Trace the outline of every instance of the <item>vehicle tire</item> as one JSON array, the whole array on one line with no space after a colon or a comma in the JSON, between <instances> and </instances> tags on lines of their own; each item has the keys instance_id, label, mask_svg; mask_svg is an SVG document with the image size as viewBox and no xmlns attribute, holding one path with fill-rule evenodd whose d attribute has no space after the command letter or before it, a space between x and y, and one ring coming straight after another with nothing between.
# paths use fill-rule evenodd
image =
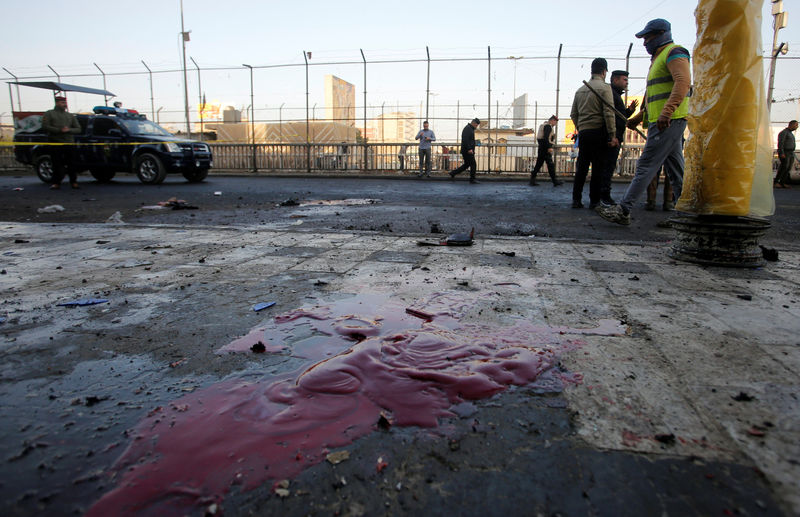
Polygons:
<instances>
[{"instance_id":1,"label":"vehicle tire","mask_svg":"<svg viewBox=\"0 0 800 517\"><path fill-rule=\"evenodd\" d=\"M103 183L110 182L116 174L116 171L105 169L90 169L91 175L99 182Z\"/></svg>"},{"instance_id":2,"label":"vehicle tire","mask_svg":"<svg viewBox=\"0 0 800 517\"><path fill-rule=\"evenodd\" d=\"M159 184L163 182L167 174L167 172L161 160L155 155L151 153L142 153L134 160L134 171L141 182L145 184Z\"/></svg>"},{"instance_id":3,"label":"vehicle tire","mask_svg":"<svg viewBox=\"0 0 800 517\"><path fill-rule=\"evenodd\" d=\"M53 166L52 157L48 154L41 154L35 158L33 165L39 179L46 184L52 183L53 177Z\"/></svg>"},{"instance_id":4,"label":"vehicle tire","mask_svg":"<svg viewBox=\"0 0 800 517\"><path fill-rule=\"evenodd\" d=\"M183 171L183 176L190 182L201 182L206 179L209 169L207 168L202 168L200 169L194 169Z\"/></svg>"}]
</instances>

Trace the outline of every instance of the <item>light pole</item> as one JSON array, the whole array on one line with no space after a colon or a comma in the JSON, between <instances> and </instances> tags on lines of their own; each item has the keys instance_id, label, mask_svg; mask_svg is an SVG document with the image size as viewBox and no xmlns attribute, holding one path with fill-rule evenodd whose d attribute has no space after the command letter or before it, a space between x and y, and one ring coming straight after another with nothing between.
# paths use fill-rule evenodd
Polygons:
<instances>
[{"instance_id":1,"label":"light pole","mask_svg":"<svg viewBox=\"0 0 800 517\"><path fill-rule=\"evenodd\" d=\"M189 32L186 32L184 27L183 0L180 1L181 21L181 34L182 50L183 70L185 115L187 138L191 136L189 111L187 70L186 57L186 52L185 43L190 40Z\"/></svg>"},{"instance_id":2,"label":"light pole","mask_svg":"<svg viewBox=\"0 0 800 517\"><path fill-rule=\"evenodd\" d=\"M252 160L253 172L257 172L256 159L255 132L254 131L254 105L253 72L253 66L246 64L241 65L249 69L250 75L250 92L251 102L250 109L251 142L252 150Z\"/></svg>"},{"instance_id":3,"label":"light pole","mask_svg":"<svg viewBox=\"0 0 800 517\"><path fill-rule=\"evenodd\" d=\"M201 77L200 68L192 56L190 59L195 66L197 71L198 85L198 100L199 104L200 124L200 140L203 141L204 123L204 117L205 103L203 97L201 83Z\"/></svg>"},{"instance_id":4,"label":"light pole","mask_svg":"<svg viewBox=\"0 0 800 517\"><path fill-rule=\"evenodd\" d=\"M159 124L160 124L160 111L163 110L163 106L161 107L159 107L156 111L156 123Z\"/></svg>"},{"instance_id":5,"label":"light pole","mask_svg":"<svg viewBox=\"0 0 800 517\"><path fill-rule=\"evenodd\" d=\"M768 110L771 110L773 100L774 82L774 78L777 58L778 54L786 54L788 47L787 43L782 43L778 47L778 36L779 30L787 26L788 18L788 14L783 9L783 4L782 0L772 0L772 9L774 34L773 43L771 51L770 69L769 76L767 102Z\"/></svg>"}]
</instances>

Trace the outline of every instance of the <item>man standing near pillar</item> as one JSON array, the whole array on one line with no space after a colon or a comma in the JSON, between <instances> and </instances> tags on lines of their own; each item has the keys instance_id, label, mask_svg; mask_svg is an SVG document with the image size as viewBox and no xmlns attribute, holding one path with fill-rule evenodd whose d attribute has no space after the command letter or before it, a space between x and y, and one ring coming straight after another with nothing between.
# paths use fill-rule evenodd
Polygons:
<instances>
[{"instance_id":1,"label":"man standing near pillar","mask_svg":"<svg viewBox=\"0 0 800 517\"><path fill-rule=\"evenodd\" d=\"M480 183L475 179L477 166L475 156L475 149L476 145L475 136L475 129L479 126L480 122L479 118L474 118L470 123L466 125L462 131L461 140L461 153L464 162L461 166L449 173L451 179L468 168L470 169L470 183L475 184Z\"/></svg>"},{"instance_id":2,"label":"man standing near pillar","mask_svg":"<svg viewBox=\"0 0 800 517\"><path fill-rule=\"evenodd\" d=\"M790 172L795 159L794 155L795 149L795 137L793 133L798 127L798 120L792 120L787 127L779 133L778 138L778 147L777 147L780 163L774 182L774 186L778 188L791 188L788 184L790 177Z\"/></svg>"},{"instance_id":3,"label":"man standing near pillar","mask_svg":"<svg viewBox=\"0 0 800 517\"><path fill-rule=\"evenodd\" d=\"M645 113L648 127L646 144L636 166L635 175L619 205L598 205L595 210L604 219L622 225L630 225L630 210L664 164L676 199L681 195L684 169L683 146L683 135L686 130L691 79L688 50L675 44L672 39L670 23L664 19L655 19L648 22L642 31L635 36L644 40L644 46L652 58L647 78L647 85L643 110L628 121L628 127L634 128L641 123Z\"/></svg>"},{"instance_id":4,"label":"man standing near pillar","mask_svg":"<svg viewBox=\"0 0 800 517\"><path fill-rule=\"evenodd\" d=\"M608 66L605 58L595 58L591 64L591 78L587 85L580 87L575 93L570 116L578 131L578 143L579 151L574 183L572 208L583 208L582 197L583 188L591 163L592 173L590 184L590 203L595 206L600 200L600 189L607 148L619 145L615 129L615 115L612 110L613 100L611 89L605 81Z\"/></svg>"},{"instance_id":5,"label":"man standing near pillar","mask_svg":"<svg viewBox=\"0 0 800 517\"><path fill-rule=\"evenodd\" d=\"M554 129L558 121L556 116L552 115L549 120L541 124L537 131L536 135L538 147L536 164L531 173L529 185L534 186L538 185L536 177L543 164L547 163L548 172L555 187L564 184L556 178L553 156L555 140L555 133Z\"/></svg>"},{"instance_id":6,"label":"man standing near pillar","mask_svg":"<svg viewBox=\"0 0 800 517\"><path fill-rule=\"evenodd\" d=\"M627 119L635 112L638 102L634 99L627 108L621 95L628 89L628 71L618 70L612 71L610 82L615 107L617 111L625 115L625 119L618 114L616 116L616 137L620 144L620 146L608 147L607 152L604 171L602 178L600 189L600 202L606 204L611 205L616 204L611 197L611 180L615 170L619 153L624 141ZM596 203L594 206L590 205L591 210L596 208Z\"/></svg>"}]
</instances>

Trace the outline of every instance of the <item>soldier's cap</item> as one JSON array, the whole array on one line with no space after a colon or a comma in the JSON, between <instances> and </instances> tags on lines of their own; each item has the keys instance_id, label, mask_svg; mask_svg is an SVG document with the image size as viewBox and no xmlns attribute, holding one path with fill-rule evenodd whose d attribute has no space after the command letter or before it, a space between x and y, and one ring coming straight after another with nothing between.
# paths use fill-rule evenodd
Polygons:
<instances>
[{"instance_id":1,"label":"soldier's cap","mask_svg":"<svg viewBox=\"0 0 800 517\"><path fill-rule=\"evenodd\" d=\"M671 24L667 20L660 18L650 20L642 30L635 34L635 38L642 38L648 34L654 32L667 31L671 31Z\"/></svg>"},{"instance_id":2,"label":"soldier's cap","mask_svg":"<svg viewBox=\"0 0 800 517\"><path fill-rule=\"evenodd\" d=\"M629 76L629 72L624 70L614 70L611 74L611 78L622 76L628 77Z\"/></svg>"}]
</instances>

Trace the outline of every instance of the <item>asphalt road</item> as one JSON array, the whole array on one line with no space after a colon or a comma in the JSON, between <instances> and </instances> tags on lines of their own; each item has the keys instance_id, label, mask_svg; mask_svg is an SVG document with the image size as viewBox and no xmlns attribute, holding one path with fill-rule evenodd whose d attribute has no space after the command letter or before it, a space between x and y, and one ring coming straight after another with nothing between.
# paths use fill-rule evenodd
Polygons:
<instances>
[{"instance_id":1,"label":"asphalt road","mask_svg":"<svg viewBox=\"0 0 800 517\"><path fill-rule=\"evenodd\" d=\"M102 184L85 175L80 177L81 190L70 190L65 183L61 190L52 191L31 174L0 176L0 220L36 222L103 222L118 211L123 221L131 223L195 225L294 225L311 230L375 231L418 235L467 231L474 226L477 235L524 236L622 241L669 241L673 231L656 226L669 215L660 210L661 200L657 200L658 210L651 212L643 210L643 199L630 227L621 227L604 221L588 209L571 209L571 182L557 188L544 181L536 188L520 180L490 179L473 186L462 179L452 182L442 178L419 180L410 176L392 178L318 177L212 176L201 184L190 184L178 176L170 176L161 186L142 185L133 175L119 175L112 183ZM779 248L797 242L800 237L800 207L797 190L775 190L777 213L772 219L773 227L762 242ZM145 208L174 197L184 200L197 210L158 210ZM614 183L612 196L617 199L622 197L627 183ZM52 205L63 206L64 212L38 213L39 209ZM280 206L288 200L300 202L302 206ZM584 192L584 203L588 206L588 185ZM340 203L346 200L360 200L352 204Z\"/></svg>"}]
</instances>

